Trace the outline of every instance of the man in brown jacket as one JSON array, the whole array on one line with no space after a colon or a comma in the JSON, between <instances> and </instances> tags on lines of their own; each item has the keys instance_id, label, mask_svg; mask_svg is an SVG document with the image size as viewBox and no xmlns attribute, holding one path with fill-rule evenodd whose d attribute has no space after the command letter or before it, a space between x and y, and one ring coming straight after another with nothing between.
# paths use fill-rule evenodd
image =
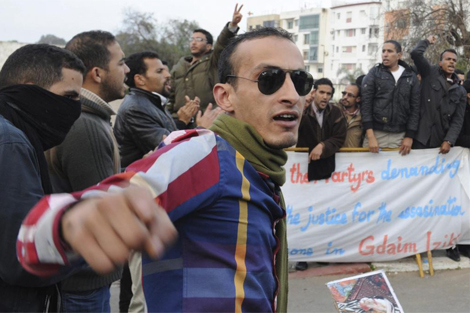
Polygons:
<instances>
[{"instance_id":1,"label":"man in brown jacket","mask_svg":"<svg viewBox=\"0 0 470 313\"><path fill-rule=\"evenodd\" d=\"M345 141L342 147L357 148L362 147L362 137L363 133L362 124L362 117L360 111L359 104L361 99L360 96L360 89L358 85L353 83L348 85L342 93L342 97L340 101L340 105L341 105L346 118L347 126L347 132Z\"/></svg>"}]
</instances>

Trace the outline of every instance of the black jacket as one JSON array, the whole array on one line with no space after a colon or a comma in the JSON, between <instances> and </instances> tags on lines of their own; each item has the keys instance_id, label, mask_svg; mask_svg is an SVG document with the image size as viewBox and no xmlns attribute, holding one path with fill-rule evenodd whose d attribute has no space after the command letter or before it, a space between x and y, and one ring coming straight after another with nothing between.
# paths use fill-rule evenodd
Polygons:
<instances>
[{"instance_id":1,"label":"black jacket","mask_svg":"<svg viewBox=\"0 0 470 313\"><path fill-rule=\"evenodd\" d=\"M455 145L458 146L467 147L465 148L470 148L470 105L466 105L466 106L463 125L459 136L457 140Z\"/></svg>"},{"instance_id":2,"label":"black jacket","mask_svg":"<svg viewBox=\"0 0 470 313\"><path fill-rule=\"evenodd\" d=\"M319 160L309 162L308 175L309 181L329 178L335 169L335 154L342 146L346 138L347 126L346 120L340 108L333 105L329 105L325 108L322 127L320 127L312 107L314 103L307 107L304 112L300 123L297 147L309 147L309 154L321 141L325 146L323 152Z\"/></svg>"},{"instance_id":3,"label":"black jacket","mask_svg":"<svg viewBox=\"0 0 470 313\"><path fill-rule=\"evenodd\" d=\"M460 132L463 122L466 103L466 92L464 88L456 83L460 80L455 73L451 76L454 82L452 86L448 87L446 81L444 74L438 65L431 65L424 56L424 53L430 44L427 40L421 40L411 53L411 56L422 78L421 87L420 121L416 140L430 148L439 147L445 141L455 144Z\"/></svg>"},{"instance_id":4,"label":"black jacket","mask_svg":"<svg viewBox=\"0 0 470 313\"><path fill-rule=\"evenodd\" d=\"M123 102L118 111L114 128L114 133L120 147L121 161L122 167L126 167L135 161L140 159L150 151L155 149L162 140L163 135L167 135L171 132L177 130L174 122L171 116L161 104L161 99L159 96L138 88L131 88L129 94L125 97Z\"/></svg>"},{"instance_id":5,"label":"black jacket","mask_svg":"<svg viewBox=\"0 0 470 313\"><path fill-rule=\"evenodd\" d=\"M416 75L405 62L399 60L399 65L403 66L405 70L396 84L392 73L382 64L378 64L372 68L363 80L361 92L361 110L363 127L365 130L370 129L374 129L392 133L405 132L405 137L415 138L414 137L418 128L419 118L419 81Z\"/></svg>"}]
</instances>

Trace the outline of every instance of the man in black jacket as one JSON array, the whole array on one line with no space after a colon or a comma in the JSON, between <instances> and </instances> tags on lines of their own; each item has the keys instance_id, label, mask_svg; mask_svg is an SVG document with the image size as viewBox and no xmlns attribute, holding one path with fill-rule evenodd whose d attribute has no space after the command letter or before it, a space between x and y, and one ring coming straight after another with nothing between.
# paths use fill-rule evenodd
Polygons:
<instances>
[{"instance_id":1,"label":"man in black jacket","mask_svg":"<svg viewBox=\"0 0 470 313\"><path fill-rule=\"evenodd\" d=\"M438 65L431 65L424 56L424 53L429 46L436 42L437 36L430 36L425 40L420 41L411 54L413 60L422 78L421 87L420 121L413 148L440 148L439 152L444 154L448 153L453 145L455 144L463 123L466 99L466 93L463 87L458 84L459 79L455 73L455 68L457 61L457 55L456 51L452 49L448 49L441 53L440 60Z\"/></svg>"},{"instance_id":2,"label":"man in black jacket","mask_svg":"<svg viewBox=\"0 0 470 313\"><path fill-rule=\"evenodd\" d=\"M371 152L376 153L382 148L399 148L400 154L406 155L410 152L415 134L418 128L419 116L419 82L417 76L408 65L401 60L402 54L402 48L400 44L392 39L384 43L382 51L382 62L371 69L363 81L361 92L362 96L361 103L361 110L363 126L366 132L363 146L368 147Z\"/></svg>"}]
</instances>

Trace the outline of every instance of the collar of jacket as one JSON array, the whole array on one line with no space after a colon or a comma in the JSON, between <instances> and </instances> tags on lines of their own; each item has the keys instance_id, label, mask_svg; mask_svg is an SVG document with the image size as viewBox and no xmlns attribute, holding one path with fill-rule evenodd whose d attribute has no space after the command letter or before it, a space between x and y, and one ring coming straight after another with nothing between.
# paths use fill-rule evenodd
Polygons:
<instances>
[{"instance_id":1,"label":"collar of jacket","mask_svg":"<svg viewBox=\"0 0 470 313\"><path fill-rule=\"evenodd\" d=\"M97 95L90 91L82 87L81 92L80 99L82 107L82 111L97 115L106 120L110 121L111 116L116 114L110 105L102 99Z\"/></svg>"},{"instance_id":2,"label":"collar of jacket","mask_svg":"<svg viewBox=\"0 0 470 313\"><path fill-rule=\"evenodd\" d=\"M312 101L311 105L310 105L305 109L304 114L306 114L310 116L315 118L316 120L316 115L314 111L313 106L315 105L313 101ZM331 103L328 103L328 104L325 109L323 113L323 117L326 118L324 117L328 116L331 110Z\"/></svg>"},{"instance_id":3,"label":"collar of jacket","mask_svg":"<svg viewBox=\"0 0 470 313\"><path fill-rule=\"evenodd\" d=\"M447 80L445 73L439 65L439 71L440 77L445 84ZM455 72L453 73L452 74L450 78L453 80L453 85L451 87L454 85L456 85L460 80Z\"/></svg>"},{"instance_id":4,"label":"collar of jacket","mask_svg":"<svg viewBox=\"0 0 470 313\"><path fill-rule=\"evenodd\" d=\"M130 94L139 95L145 97L149 100L156 106L160 109L163 110L162 101L161 103L161 98L157 95L142 89L138 88L130 88Z\"/></svg>"},{"instance_id":5,"label":"collar of jacket","mask_svg":"<svg viewBox=\"0 0 470 313\"><path fill-rule=\"evenodd\" d=\"M184 59L187 63L188 69L189 70L204 62L207 62L212 54L213 50L212 50L207 53L198 61L191 65L191 62L193 58L193 56L188 56L184 57Z\"/></svg>"},{"instance_id":6,"label":"collar of jacket","mask_svg":"<svg viewBox=\"0 0 470 313\"><path fill-rule=\"evenodd\" d=\"M404 66L405 70L402 75L409 76L411 76L413 71L412 70L410 66L405 62L401 60L399 60L398 63L398 65ZM383 65L383 63L378 63L377 67L378 66L381 70L387 71L391 73L391 72L388 68Z\"/></svg>"}]
</instances>

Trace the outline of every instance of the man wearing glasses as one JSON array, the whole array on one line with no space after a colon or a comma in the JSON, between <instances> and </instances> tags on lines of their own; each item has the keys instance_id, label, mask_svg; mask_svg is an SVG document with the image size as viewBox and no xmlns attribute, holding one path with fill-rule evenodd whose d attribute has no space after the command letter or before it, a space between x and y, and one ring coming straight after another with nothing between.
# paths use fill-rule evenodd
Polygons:
<instances>
[{"instance_id":1,"label":"man wearing glasses","mask_svg":"<svg viewBox=\"0 0 470 313\"><path fill-rule=\"evenodd\" d=\"M340 101L340 105L342 106L344 115L345 115L347 124L347 129L346 138L343 147L353 148L357 148L362 147L362 136L363 132L362 125L362 118L359 106L361 100L360 93L360 88L357 84L353 83L348 85L342 93L342 97Z\"/></svg>"},{"instance_id":2,"label":"man wearing glasses","mask_svg":"<svg viewBox=\"0 0 470 313\"><path fill-rule=\"evenodd\" d=\"M169 248L159 261L142 254L142 282L148 312L287 312L287 245L285 215L285 206L280 188L284 184L287 155L282 149L296 145L299 125L305 100L313 85L313 77L304 70L303 57L287 31L265 28L237 36L221 54L218 72L220 82L214 86L214 99L225 112L215 120L211 130L201 129L186 130L171 133L157 151L146 158L131 164L123 174L114 176L94 187L88 189L85 195L92 197L99 194L91 189L119 193L134 184L147 188L158 203L165 209L179 234L176 244ZM83 241L84 236L72 236L81 229L87 235L84 213L80 212L80 203L63 213L63 209L76 202L63 195L49 197L31 212L31 217L44 214L40 219L41 223L61 219L56 223L50 223L48 234L62 235L63 243L55 246L59 254L41 250L41 259L29 254L37 251L38 233L20 237L29 248L20 259L23 265L31 270L46 262L60 264L59 257L72 257L72 251L81 251L81 255L88 255L88 262L102 255L87 253L90 248ZM108 260L115 264L123 263L130 252L124 247L109 245L107 238L100 237L98 242ZM125 231L121 224L116 223L116 231Z\"/></svg>"},{"instance_id":3,"label":"man wearing glasses","mask_svg":"<svg viewBox=\"0 0 470 313\"><path fill-rule=\"evenodd\" d=\"M242 4L239 8L237 3L233 14L232 21L226 24L219 36L213 50L213 37L209 32L203 29L198 29L194 30L192 35L189 39L191 55L180 59L178 63L173 67L171 75L172 82L171 83L172 88L167 108L172 115L176 124L179 129L192 128L196 126L193 118L192 122L186 124L178 119L177 113L179 109L191 100L199 103L201 109L205 112L207 107L210 111L215 101L212 92L214 85L218 82L217 71L218 61L221 53L228 43L230 39L236 35L239 29L238 25L242 18L241 10L243 6Z\"/></svg>"},{"instance_id":4,"label":"man wearing glasses","mask_svg":"<svg viewBox=\"0 0 470 313\"><path fill-rule=\"evenodd\" d=\"M363 81L361 93L362 97L361 110L363 127L366 131L363 146L368 147L371 153L378 153L380 148L399 148L399 153L404 156L410 153L414 137L418 129L419 117L420 88L418 78L411 68L401 60L402 54L402 48L400 44L392 39L384 43L382 51L382 62L371 69Z\"/></svg>"}]
</instances>

